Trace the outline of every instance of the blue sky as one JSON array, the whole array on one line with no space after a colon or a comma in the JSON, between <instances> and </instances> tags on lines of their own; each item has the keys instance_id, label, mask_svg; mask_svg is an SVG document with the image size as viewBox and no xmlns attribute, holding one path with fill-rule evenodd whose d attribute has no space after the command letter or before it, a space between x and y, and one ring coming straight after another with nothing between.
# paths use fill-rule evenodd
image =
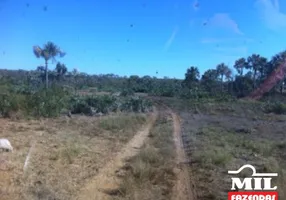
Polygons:
<instances>
[{"instance_id":1,"label":"blue sky","mask_svg":"<svg viewBox=\"0 0 286 200\"><path fill-rule=\"evenodd\" d=\"M1 22L0 41L0 68L15 69L34 69L38 66L44 64L43 60L35 58L32 52L32 45L42 45L48 41L53 41L67 53L65 57L57 60L65 63L69 70L76 68L81 72L96 74L102 74L111 73L128 76L134 74L155 76L158 70L158 77L166 76L170 77L183 78L187 68L191 66L197 66L202 74L206 69L215 68L217 64L224 62L231 66L237 58L244 57L253 53L258 53L269 58L274 54L285 49L286 39L286 2L275 0L175 0L158 1L150 0L72 0L68 1L44 0L0 0L0 18ZM53 69L56 65L51 63L49 68Z\"/></svg>"}]
</instances>

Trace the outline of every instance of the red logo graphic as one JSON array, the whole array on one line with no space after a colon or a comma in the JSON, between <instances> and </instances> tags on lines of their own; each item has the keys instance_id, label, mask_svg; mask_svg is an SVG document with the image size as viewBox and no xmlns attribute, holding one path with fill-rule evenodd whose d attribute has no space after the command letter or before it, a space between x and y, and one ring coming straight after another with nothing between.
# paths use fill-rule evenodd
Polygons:
<instances>
[{"instance_id":1,"label":"red logo graphic","mask_svg":"<svg viewBox=\"0 0 286 200\"><path fill-rule=\"evenodd\" d=\"M277 186L272 186L272 177L276 177L279 175L276 173L256 173L256 169L251 165L248 164L243 166L238 170L236 171L228 171L228 174L239 174L243 169L247 168L251 169L253 173L251 177L242 178L232 177L232 185L231 190L233 191L228 193L228 200L278 200L278 194L277 190ZM233 192L239 189L244 191L242 192Z\"/></svg>"}]
</instances>

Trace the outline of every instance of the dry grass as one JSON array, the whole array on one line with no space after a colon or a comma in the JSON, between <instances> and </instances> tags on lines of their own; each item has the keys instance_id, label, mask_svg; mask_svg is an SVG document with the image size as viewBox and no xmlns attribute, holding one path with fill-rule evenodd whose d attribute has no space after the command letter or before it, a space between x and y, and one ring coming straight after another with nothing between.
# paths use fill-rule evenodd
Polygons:
<instances>
[{"instance_id":1,"label":"dry grass","mask_svg":"<svg viewBox=\"0 0 286 200\"><path fill-rule=\"evenodd\" d=\"M229 177L226 172L227 170L235 170L245 164L251 164L255 166L259 172L279 172L279 178L273 182L278 185L280 197L285 197L283 193L285 190L285 163L281 162L282 157L279 154L279 148L285 148L284 142L277 142L259 138L255 139L250 139L249 134L240 134L226 130L222 127L206 126L200 129L196 134L192 133L192 138L191 142L193 146L191 152L192 167L191 167L194 177L199 196L199 199L224 199L227 197L227 193L231 185ZM213 184L215 183L221 183L219 184Z\"/></svg>"},{"instance_id":2,"label":"dry grass","mask_svg":"<svg viewBox=\"0 0 286 200\"><path fill-rule=\"evenodd\" d=\"M286 151L285 128L286 115L282 115L268 114L263 111L263 103L246 101L230 102L197 103L187 100L181 100L161 98L161 101L168 105L178 112L183 120L183 125L182 130L186 135L184 145L187 153L191 161L190 168L192 176L196 185L198 200L221 200L226 199L231 186L231 181L230 177L227 173L228 170L235 170L246 164L251 164L255 166L258 172L277 172L279 177L273 180L278 187L279 199L286 199L286 170L286 161L285 163ZM243 172L242 177L248 175L250 172Z\"/></svg>"},{"instance_id":3,"label":"dry grass","mask_svg":"<svg viewBox=\"0 0 286 200\"><path fill-rule=\"evenodd\" d=\"M121 140L126 141L136 133L138 126L138 124L142 124L146 122L146 116L143 114L118 114L116 115L110 116L103 118L99 122L98 127L103 130L108 131L105 133L109 133L109 136L116 137L120 138ZM126 130L130 130L128 131L126 133Z\"/></svg>"},{"instance_id":4,"label":"dry grass","mask_svg":"<svg viewBox=\"0 0 286 200\"><path fill-rule=\"evenodd\" d=\"M123 116L119 115L110 116L99 118L91 118L83 116L76 116L71 119L64 118L56 119L48 119L40 121L11 121L0 119L1 126L0 136L10 140L15 150L13 153L6 152L0 153L0 186L1 200L34 199L69 199L76 194L85 181L94 176L97 172L124 144L134 133L138 129L145 123L146 116L142 114L138 115L134 114L127 114ZM30 159L25 175L23 172L23 167L28 153L33 143L36 143L30 154Z\"/></svg>"},{"instance_id":5,"label":"dry grass","mask_svg":"<svg viewBox=\"0 0 286 200\"><path fill-rule=\"evenodd\" d=\"M140 153L128 161L124 171L125 171L122 181L121 186L121 196L112 197L115 199L126 200L124 199L137 200L148 200L152 199L165 200L170 199L170 192L174 183L175 175L173 171L174 167L175 152L174 150L173 133L172 122L165 117L161 115L155 125L153 130L150 132L149 139L146 145L141 149Z\"/></svg>"}]
</instances>

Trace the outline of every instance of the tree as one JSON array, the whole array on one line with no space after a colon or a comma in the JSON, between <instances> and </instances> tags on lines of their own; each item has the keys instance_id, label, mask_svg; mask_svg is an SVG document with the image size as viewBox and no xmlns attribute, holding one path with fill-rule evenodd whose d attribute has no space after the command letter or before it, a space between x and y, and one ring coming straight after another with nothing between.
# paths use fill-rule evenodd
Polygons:
<instances>
[{"instance_id":1,"label":"tree","mask_svg":"<svg viewBox=\"0 0 286 200\"><path fill-rule=\"evenodd\" d=\"M253 89L256 88L257 78L257 72L262 72L264 71L267 64L267 59L257 54L253 54L247 58L247 68L251 70L252 70L253 74Z\"/></svg>"},{"instance_id":2,"label":"tree","mask_svg":"<svg viewBox=\"0 0 286 200\"><path fill-rule=\"evenodd\" d=\"M217 65L216 69L218 73L220 75L221 87L222 92L223 90L223 79L225 75L226 75L229 70L228 66L226 64L222 63L218 65Z\"/></svg>"},{"instance_id":3,"label":"tree","mask_svg":"<svg viewBox=\"0 0 286 200\"><path fill-rule=\"evenodd\" d=\"M236 59L234 66L234 67L240 75L241 77L243 74L244 69L247 65L247 62L245 58L241 58L237 60Z\"/></svg>"},{"instance_id":4,"label":"tree","mask_svg":"<svg viewBox=\"0 0 286 200\"><path fill-rule=\"evenodd\" d=\"M259 61L259 65L260 67L258 69L260 82L262 82L267 76L267 69L269 65L267 58L263 57L260 57Z\"/></svg>"},{"instance_id":5,"label":"tree","mask_svg":"<svg viewBox=\"0 0 286 200\"><path fill-rule=\"evenodd\" d=\"M220 75L221 81L222 83L223 81L223 79L226 74L226 73L228 70L228 66L226 64L222 63L218 65L217 65L216 69L219 75Z\"/></svg>"},{"instance_id":6,"label":"tree","mask_svg":"<svg viewBox=\"0 0 286 200\"><path fill-rule=\"evenodd\" d=\"M47 42L42 48L38 46L33 46L33 51L34 53L37 58L43 58L45 61L45 70L46 84L46 88L48 88L48 61L50 60L55 61L55 57L59 56L62 57L66 54L62 51L61 51L59 47L52 42Z\"/></svg>"},{"instance_id":7,"label":"tree","mask_svg":"<svg viewBox=\"0 0 286 200\"><path fill-rule=\"evenodd\" d=\"M199 82L199 79L200 75L199 71L197 67L191 66L193 67L188 68L186 73L185 74L185 78L183 82L183 85L190 89Z\"/></svg>"},{"instance_id":8,"label":"tree","mask_svg":"<svg viewBox=\"0 0 286 200\"><path fill-rule=\"evenodd\" d=\"M273 56L271 60L269 62L267 70L267 76L270 76L271 73L279 67L282 63L286 61L286 51L283 51ZM284 92L283 91L283 86L284 86L286 82L285 75L284 78L280 80L278 84L277 84L280 89L280 93Z\"/></svg>"},{"instance_id":9,"label":"tree","mask_svg":"<svg viewBox=\"0 0 286 200\"><path fill-rule=\"evenodd\" d=\"M140 81L140 77L136 75L132 75L128 78L127 82L128 84L128 88L133 90L134 92L138 92L139 88Z\"/></svg>"},{"instance_id":10,"label":"tree","mask_svg":"<svg viewBox=\"0 0 286 200\"><path fill-rule=\"evenodd\" d=\"M207 91L211 93L215 93L217 87L219 82L218 78L219 75L216 69L210 69L206 71L205 72L202 76L201 81L202 86L207 90L205 91Z\"/></svg>"},{"instance_id":11,"label":"tree","mask_svg":"<svg viewBox=\"0 0 286 200\"><path fill-rule=\"evenodd\" d=\"M252 91L252 87L253 83L252 78L251 76L246 75L244 76L236 76L236 77L233 84L234 86L234 91L237 97L244 97L248 95Z\"/></svg>"},{"instance_id":12,"label":"tree","mask_svg":"<svg viewBox=\"0 0 286 200\"><path fill-rule=\"evenodd\" d=\"M57 73L57 75L58 79L62 78L67 72L67 66L66 68L65 64L63 64L59 62L58 62L56 66L55 70Z\"/></svg>"}]
</instances>

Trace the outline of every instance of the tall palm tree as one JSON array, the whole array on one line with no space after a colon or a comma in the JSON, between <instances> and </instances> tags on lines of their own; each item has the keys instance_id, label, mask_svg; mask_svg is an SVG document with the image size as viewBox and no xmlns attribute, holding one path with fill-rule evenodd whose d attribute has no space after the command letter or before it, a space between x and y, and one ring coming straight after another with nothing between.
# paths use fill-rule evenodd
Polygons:
<instances>
[{"instance_id":1,"label":"tall palm tree","mask_svg":"<svg viewBox=\"0 0 286 200\"><path fill-rule=\"evenodd\" d=\"M237 60L236 59L234 66L235 70L236 69L240 76L244 75L243 74L243 71L246 66L247 66L247 62L245 58L241 58Z\"/></svg>"},{"instance_id":2,"label":"tall palm tree","mask_svg":"<svg viewBox=\"0 0 286 200\"><path fill-rule=\"evenodd\" d=\"M232 81L233 76L232 78L232 72L230 68L227 68L225 71L225 76L227 81Z\"/></svg>"},{"instance_id":3,"label":"tall palm tree","mask_svg":"<svg viewBox=\"0 0 286 200\"><path fill-rule=\"evenodd\" d=\"M222 83L223 81L223 79L225 75L228 70L228 66L226 64L222 63L218 65L217 65L216 69L219 75L220 75L221 81Z\"/></svg>"},{"instance_id":4,"label":"tall palm tree","mask_svg":"<svg viewBox=\"0 0 286 200\"><path fill-rule=\"evenodd\" d=\"M253 88L257 87L256 86L257 72L262 71L263 71L263 68L265 68L267 63L267 59L260 56L261 55L255 54L253 54L247 58L247 68L253 71Z\"/></svg>"},{"instance_id":5,"label":"tall palm tree","mask_svg":"<svg viewBox=\"0 0 286 200\"><path fill-rule=\"evenodd\" d=\"M260 74L260 81L262 81L266 78L267 74L267 70L268 70L267 68L269 67L269 63L267 59L268 58L262 57L260 57L259 62L259 66L260 66L258 70L258 71Z\"/></svg>"},{"instance_id":6,"label":"tall palm tree","mask_svg":"<svg viewBox=\"0 0 286 200\"><path fill-rule=\"evenodd\" d=\"M66 54L62 51L61 51L59 47L52 42L47 42L42 48L38 46L33 46L33 51L34 53L37 58L43 58L45 61L45 70L46 84L46 88L48 88L48 61L50 60L54 61L56 60L55 57L58 56L62 57Z\"/></svg>"},{"instance_id":7,"label":"tall palm tree","mask_svg":"<svg viewBox=\"0 0 286 200\"><path fill-rule=\"evenodd\" d=\"M217 65L216 69L217 71L220 76L221 82L221 89L223 92L223 79L224 77L227 73L229 69L227 65L223 63L222 63L218 65Z\"/></svg>"}]
</instances>

